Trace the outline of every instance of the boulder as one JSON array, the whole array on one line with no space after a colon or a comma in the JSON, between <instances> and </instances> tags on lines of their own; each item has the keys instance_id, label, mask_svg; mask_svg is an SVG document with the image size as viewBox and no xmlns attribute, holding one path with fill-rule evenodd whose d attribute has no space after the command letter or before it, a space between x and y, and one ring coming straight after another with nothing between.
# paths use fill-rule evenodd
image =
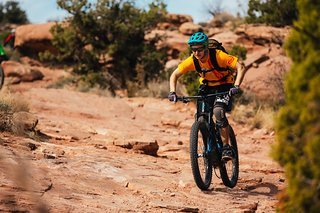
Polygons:
<instances>
[{"instance_id":1,"label":"boulder","mask_svg":"<svg viewBox=\"0 0 320 213\"><path fill-rule=\"evenodd\" d=\"M179 32L180 32L184 35L191 35L196 32L202 30L203 30L201 26L197 24L195 24L192 22L186 22L182 24L181 25L179 28Z\"/></svg>"},{"instance_id":2,"label":"boulder","mask_svg":"<svg viewBox=\"0 0 320 213\"><path fill-rule=\"evenodd\" d=\"M165 70L167 70L176 69L179 64L181 61L180 59L171 59L173 60L168 60L165 65Z\"/></svg>"},{"instance_id":3,"label":"boulder","mask_svg":"<svg viewBox=\"0 0 320 213\"><path fill-rule=\"evenodd\" d=\"M262 46L255 47L251 53L247 54L247 59L245 60L245 64L248 69L242 84L241 87L243 89L248 93L262 99L266 99L272 101L282 101L284 93L283 83L283 79L286 73L289 69L291 65L291 60L280 51L275 44L274 44L269 47L260 47Z\"/></svg>"},{"instance_id":4,"label":"boulder","mask_svg":"<svg viewBox=\"0 0 320 213\"><path fill-rule=\"evenodd\" d=\"M215 28L230 28L230 26L225 26L227 25L225 24L230 25L230 23L235 22L236 18L231 14L226 12L222 12L215 15L208 23L209 26Z\"/></svg>"},{"instance_id":5,"label":"boulder","mask_svg":"<svg viewBox=\"0 0 320 213\"><path fill-rule=\"evenodd\" d=\"M123 147L121 148L131 149L135 151L140 152L144 154L155 156L157 156L157 152L159 148L157 141L147 141L135 140L131 140L129 141L115 141L114 144L116 146Z\"/></svg>"},{"instance_id":6,"label":"boulder","mask_svg":"<svg viewBox=\"0 0 320 213\"><path fill-rule=\"evenodd\" d=\"M160 30L156 29L145 35L145 39L147 40L151 40L153 38L158 35L160 36L164 36L166 38L158 45L161 46L165 46L169 48L168 55L169 55L169 59L177 59L179 55L179 53L185 51L188 47L187 42L189 38L189 36L183 35L177 31L170 31Z\"/></svg>"},{"instance_id":7,"label":"boulder","mask_svg":"<svg viewBox=\"0 0 320 213\"><path fill-rule=\"evenodd\" d=\"M176 26L180 26L182 24L186 22L193 22L192 16L183 14L167 14L166 19L167 17L168 22Z\"/></svg>"},{"instance_id":8,"label":"boulder","mask_svg":"<svg viewBox=\"0 0 320 213\"><path fill-rule=\"evenodd\" d=\"M42 52L46 50L50 51L54 53L55 51L54 47L52 46L50 41L53 37L50 31L51 27L55 25L54 21L49 23L41 24L32 24L24 25L17 27L16 31L15 44L14 44L17 49L23 54L28 55L36 55L40 52Z\"/></svg>"},{"instance_id":9,"label":"boulder","mask_svg":"<svg viewBox=\"0 0 320 213\"><path fill-rule=\"evenodd\" d=\"M243 24L238 27L235 31L236 35L241 35L246 37L253 41L256 44L260 45L264 45L270 43L275 43L281 45L282 45L285 39L289 33L290 32L290 28L289 27L283 28L279 28L270 26L254 24Z\"/></svg>"},{"instance_id":10,"label":"boulder","mask_svg":"<svg viewBox=\"0 0 320 213\"><path fill-rule=\"evenodd\" d=\"M220 42L222 42L223 46L227 48L228 49L232 47L233 45L238 44L237 41L238 40L240 36L236 34L232 31L223 31L223 32L215 34L214 36L208 37L210 38L218 40Z\"/></svg>"},{"instance_id":11,"label":"boulder","mask_svg":"<svg viewBox=\"0 0 320 213\"><path fill-rule=\"evenodd\" d=\"M21 63L14 61L6 61L2 63L2 66L6 77L10 77L14 79L15 80L10 82L13 83L15 83L13 82L20 83L21 81L26 82L30 82L38 80L42 80L44 77L44 75L39 70L29 67L31 66L21 64Z\"/></svg>"},{"instance_id":12,"label":"boulder","mask_svg":"<svg viewBox=\"0 0 320 213\"><path fill-rule=\"evenodd\" d=\"M223 32L224 30L221 28L213 27L215 28L209 28L207 34L208 37L211 37L215 35Z\"/></svg>"}]
</instances>

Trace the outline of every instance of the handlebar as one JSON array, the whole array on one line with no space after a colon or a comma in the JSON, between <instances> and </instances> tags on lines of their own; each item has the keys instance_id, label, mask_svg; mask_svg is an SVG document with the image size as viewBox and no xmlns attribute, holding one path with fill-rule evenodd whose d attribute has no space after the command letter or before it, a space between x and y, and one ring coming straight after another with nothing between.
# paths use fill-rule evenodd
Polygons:
<instances>
[{"instance_id":1,"label":"handlebar","mask_svg":"<svg viewBox=\"0 0 320 213\"><path fill-rule=\"evenodd\" d=\"M229 92L219 92L221 93L208 94L204 95L188 96L182 96L178 97L180 96L177 97L177 101L180 101L184 103L190 102L191 99L205 99L207 98L216 96L229 94Z\"/></svg>"}]
</instances>

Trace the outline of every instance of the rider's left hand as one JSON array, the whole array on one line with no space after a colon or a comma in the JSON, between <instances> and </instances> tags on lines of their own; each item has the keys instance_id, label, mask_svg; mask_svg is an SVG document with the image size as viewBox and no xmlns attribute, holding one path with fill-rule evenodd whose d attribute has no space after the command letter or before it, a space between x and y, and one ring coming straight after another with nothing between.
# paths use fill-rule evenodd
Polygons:
<instances>
[{"instance_id":1,"label":"rider's left hand","mask_svg":"<svg viewBox=\"0 0 320 213\"><path fill-rule=\"evenodd\" d=\"M240 89L238 85L234 85L229 91L229 95L232 96L239 93L240 91Z\"/></svg>"},{"instance_id":2,"label":"rider's left hand","mask_svg":"<svg viewBox=\"0 0 320 213\"><path fill-rule=\"evenodd\" d=\"M169 101L173 102L177 102L177 96L175 92L170 92L168 96Z\"/></svg>"}]
</instances>

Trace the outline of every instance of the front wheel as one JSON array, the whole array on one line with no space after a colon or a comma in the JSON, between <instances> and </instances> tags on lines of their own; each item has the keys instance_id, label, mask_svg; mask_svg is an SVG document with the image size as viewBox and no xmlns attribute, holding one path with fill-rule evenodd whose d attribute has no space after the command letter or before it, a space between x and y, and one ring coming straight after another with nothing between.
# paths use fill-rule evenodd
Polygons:
<instances>
[{"instance_id":1,"label":"front wheel","mask_svg":"<svg viewBox=\"0 0 320 213\"><path fill-rule=\"evenodd\" d=\"M192 126L190 136L190 152L191 166L194 179L197 186L202 190L207 190L211 184L212 178L212 165L211 161L208 157L207 150L207 145L209 137L209 132L208 123L201 116Z\"/></svg>"},{"instance_id":2,"label":"front wheel","mask_svg":"<svg viewBox=\"0 0 320 213\"><path fill-rule=\"evenodd\" d=\"M1 89L4 83L4 72L2 67L0 63L0 89Z\"/></svg>"},{"instance_id":3,"label":"front wheel","mask_svg":"<svg viewBox=\"0 0 320 213\"><path fill-rule=\"evenodd\" d=\"M236 138L233 130L231 126L229 126L229 138L231 147L233 154L233 159L225 162L223 159L219 168L220 170L220 174L223 182L225 186L232 188L236 186L238 180L239 170L239 160L237 144Z\"/></svg>"}]
</instances>

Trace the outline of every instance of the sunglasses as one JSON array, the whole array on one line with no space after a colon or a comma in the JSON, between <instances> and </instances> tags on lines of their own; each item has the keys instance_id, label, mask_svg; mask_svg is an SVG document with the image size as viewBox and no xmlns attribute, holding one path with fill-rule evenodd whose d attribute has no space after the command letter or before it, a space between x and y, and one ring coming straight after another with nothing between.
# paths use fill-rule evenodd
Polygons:
<instances>
[{"instance_id":1,"label":"sunglasses","mask_svg":"<svg viewBox=\"0 0 320 213\"><path fill-rule=\"evenodd\" d=\"M201 47L195 48L192 47L190 48L192 52L198 52L196 51L200 52L204 51L205 47Z\"/></svg>"}]
</instances>

